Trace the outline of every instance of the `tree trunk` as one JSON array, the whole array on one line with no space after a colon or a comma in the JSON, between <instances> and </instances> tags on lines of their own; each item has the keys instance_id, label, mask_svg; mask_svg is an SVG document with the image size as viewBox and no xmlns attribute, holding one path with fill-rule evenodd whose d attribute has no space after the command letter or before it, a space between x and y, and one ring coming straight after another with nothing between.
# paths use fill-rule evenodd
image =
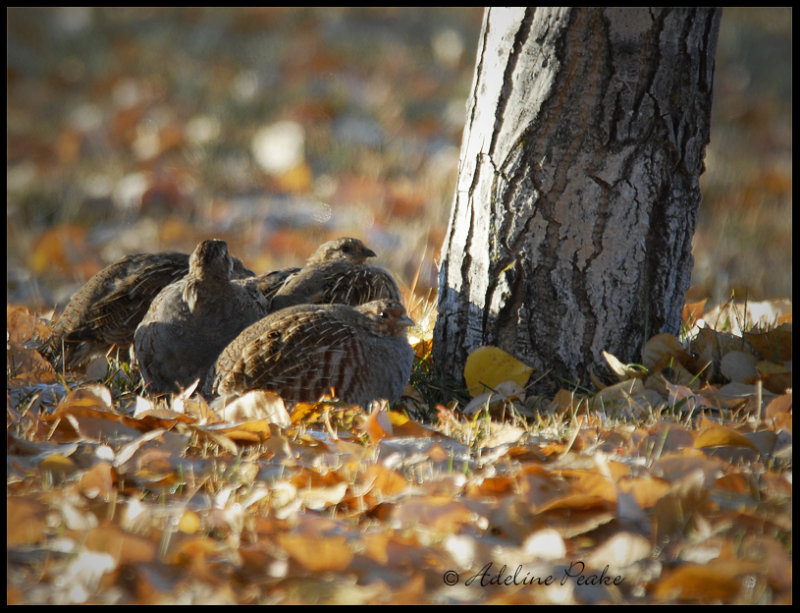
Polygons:
<instances>
[{"instance_id":1,"label":"tree trunk","mask_svg":"<svg viewBox=\"0 0 800 613\"><path fill-rule=\"evenodd\" d=\"M468 352L482 345L497 345L536 369L535 378L547 372L551 378L586 384L590 371L603 374L603 349L625 361L640 362L642 345L650 336L663 331L677 333L693 262L691 247L700 195L698 182L709 137L712 85L720 9L488 8L485 13L462 145L457 189L441 258L438 315L434 335L434 362L440 374L460 381Z\"/></svg>"}]
</instances>

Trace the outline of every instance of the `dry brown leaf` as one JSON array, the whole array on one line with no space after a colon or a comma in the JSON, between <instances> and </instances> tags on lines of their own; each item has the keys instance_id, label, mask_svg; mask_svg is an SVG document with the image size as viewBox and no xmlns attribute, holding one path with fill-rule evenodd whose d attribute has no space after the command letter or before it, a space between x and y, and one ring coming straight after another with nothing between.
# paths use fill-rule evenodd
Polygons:
<instances>
[{"instance_id":1,"label":"dry brown leaf","mask_svg":"<svg viewBox=\"0 0 800 613\"><path fill-rule=\"evenodd\" d=\"M128 440L138 435L145 426L139 421L121 415L110 409L111 399L107 389L99 385L71 391L60 403L52 415L42 416L43 421L56 424L53 433L54 440L75 440L80 437L95 440ZM97 393L100 387L106 393Z\"/></svg>"},{"instance_id":2,"label":"dry brown leaf","mask_svg":"<svg viewBox=\"0 0 800 613\"><path fill-rule=\"evenodd\" d=\"M726 446L745 447L756 450L757 449L746 436L729 427L718 424L711 424L700 431L695 437L694 446L698 448Z\"/></svg>"},{"instance_id":3,"label":"dry brown leaf","mask_svg":"<svg viewBox=\"0 0 800 613\"><path fill-rule=\"evenodd\" d=\"M186 566L195 573L204 573L207 566L207 557L208 557L218 552L220 547L217 541L204 535L193 536L187 535L180 538L175 539L169 555L170 562L175 565Z\"/></svg>"},{"instance_id":4,"label":"dry brown leaf","mask_svg":"<svg viewBox=\"0 0 800 613\"><path fill-rule=\"evenodd\" d=\"M673 602L677 601L681 602L692 601L702 602L707 604L719 601L730 601L739 593L740 583L734 578L713 567L707 567L687 564L680 567L663 578L655 585L654 596L659 600Z\"/></svg>"},{"instance_id":5,"label":"dry brown leaf","mask_svg":"<svg viewBox=\"0 0 800 613\"><path fill-rule=\"evenodd\" d=\"M372 441L376 442L384 438L393 436L393 426L387 410L384 408L372 411L366 418L362 426L363 431L367 433Z\"/></svg>"},{"instance_id":6,"label":"dry brown leaf","mask_svg":"<svg viewBox=\"0 0 800 613\"><path fill-rule=\"evenodd\" d=\"M729 561L713 561L706 565L685 564L663 577L655 586L654 595L658 600L684 602L691 601L709 604L717 602L731 602L744 587L742 576L761 572L762 568L758 564L745 560L731 560Z\"/></svg>"},{"instance_id":7,"label":"dry brown leaf","mask_svg":"<svg viewBox=\"0 0 800 613\"><path fill-rule=\"evenodd\" d=\"M20 343L36 338L43 339L49 336L50 328L26 307L22 306L7 304L7 328L8 340Z\"/></svg>"},{"instance_id":8,"label":"dry brown leaf","mask_svg":"<svg viewBox=\"0 0 800 613\"><path fill-rule=\"evenodd\" d=\"M792 360L792 323L787 323L765 332L745 332L744 337L763 358L776 362L786 362Z\"/></svg>"},{"instance_id":9,"label":"dry brown leaf","mask_svg":"<svg viewBox=\"0 0 800 613\"><path fill-rule=\"evenodd\" d=\"M601 498L612 503L616 502L616 495L613 486L605 476L596 470L573 469L553 471L553 475L559 475L565 479L570 484L572 493L581 495ZM623 467L624 472L629 473L628 467Z\"/></svg>"},{"instance_id":10,"label":"dry brown leaf","mask_svg":"<svg viewBox=\"0 0 800 613\"><path fill-rule=\"evenodd\" d=\"M642 362L649 372L655 372L663 368L672 366L675 361L684 363L689 357L678 338L671 334L665 333L661 333L649 339L646 343L643 352Z\"/></svg>"},{"instance_id":11,"label":"dry brown leaf","mask_svg":"<svg viewBox=\"0 0 800 613\"><path fill-rule=\"evenodd\" d=\"M86 535L85 546L89 549L109 553L119 565L141 562L146 563L153 562L157 551L157 544L146 538L123 531L117 526L107 522L88 531Z\"/></svg>"},{"instance_id":12,"label":"dry brown leaf","mask_svg":"<svg viewBox=\"0 0 800 613\"><path fill-rule=\"evenodd\" d=\"M708 299L705 298L699 301L690 303L685 303L682 313L682 320L686 325L687 328L691 328L697 319L701 317L705 310L705 306Z\"/></svg>"},{"instance_id":13,"label":"dry brown leaf","mask_svg":"<svg viewBox=\"0 0 800 613\"><path fill-rule=\"evenodd\" d=\"M11 548L20 545L31 545L41 542L45 537L47 526L46 520L48 512L48 507L39 501L29 497L7 496L7 547Z\"/></svg>"},{"instance_id":14,"label":"dry brown leaf","mask_svg":"<svg viewBox=\"0 0 800 613\"><path fill-rule=\"evenodd\" d=\"M239 451L237 444L223 432L217 432L215 426L219 426L219 424L215 424L211 426L201 427L190 424L190 428L199 435L200 439L217 445L232 455L237 455ZM253 437L244 436L248 439L246 442L251 442L249 439Z\"/></svg>"},{"instance_id":15,"label":"dry brown leaf","mask_svg":"<svg viewBox=\"0 0 800 613\"><path fill-rule=\"evenodd\" d=\"M385 499L390 499L404 491L409 487L409 483L400 473L386 468L380 464L372 464L367 469L362 476L361 481L367 488L362 495L367 495L374 500L373 504L381 501Z\"/></svg>"},{"instance_id":16,"label":"dry brown leaf","mask_svg":"<svg viewBox=\"0 0 800 613\"><path fill-rule=\"evenodd\" d=\"M311 572L338 571L346 570L352 561L354 554L347 542L347 537L343 535L311 534L284 534L280 533L276 535L278 543L286 552L290 556Z\"/></svg>"},{"instance_id":17,"label":"dry brown leaf","mask_svg":"<svg viewBox=\"0 0 800 613\"><path fill-rule=\"evenodd\" d=\"M83 473L80 479L80 490L89 498L94 498L98 497L104 499L111 495L115 484L117 480L117 475L112 465L108 462L104 461L100 461L89 468Z\"/></svg>"},{"instance_id":18,"label":"dry brown leaf","mask_svg":"<svg viewBox=\"0 0 800 613\"><path fill-rule=\"evenodd\" d=\"M668 422L661 421L648 429L647 434L641 441L639 448L647 453L654 454L657 459L662 454L686 448L691 448L694 444L694 434L681 425Z\"/></svg>"},{"instance_id":19,"label":"dry brown leaf","mask_svg":"<svg viewBox=\"0 0 800 613\"><path fill-rule=\"evenodd\" d=\"M607 511L613 508L616 501L616 495L612 488L609 488L611 492L607 492L602 495L588 494L578 492L555 498L541 505L537 510L538 513L544 513L555 510L592 511ZM608 495L613 493L613 498Z\"/></svg>"},{"instance_id":20,"label":"dry brown leaf","mask_svg":"<svg viewBox=\"0 0 800 613\"><path fill-rule=\"evenodd\" d=\"M744 475L737 473L724 475L714 482L714 488L720 490L737 494L753 494L749 481Z\"/></svg>"},{"instance_id":21,"label":"dry brown leaf","mask_svg":"<svg viewBox=\"0 0 800 613\"><path fill-rule=\"evenodd\" d=\"M646 509L652 508L670 489L669 483L664 480L648 475L644 475L637 478L627 478L622 480L617 484L620 492L631 495L641 509Z\"/></svg>"},{"instance_id":22,"label":"dry brown leaf","mask_svg":"<svg viewBox=\"0 0 800 613\"><path fill-rule=\"evenodd\" d=\"M574 411L581 400L577 397L575 392L567 390L562 388L558 390L551 402L550 401L549 411L553 413L559 413L561 412L570 413Z\"/></svg>"},{"instance_id":23,"label":"dry brown leaf","mask_svg":"<svg viewBox=\"0 0 800 613\"><path fill-rule=\"evenodd\" d=\"M512 477L506 476L499 476L495 477L487 477L482 479L477 483L471 483L467 488L466 495L473 498L478 499L489 497L496 497L513 493L516 486L516 481Z\"/></svg>"},{"instance_id":24,"label":"dry brown leaf","mask_svg":"<svg viewBox=\"0 0 800 613\"><path fill-rule=\"evenodd\" d=\"M708 457L698 449L687 448L679 452L668 453L663 455L653 464L651 471L654 476L661 478L670 483L676 483L698 472L702 475L703 487L708 488L724 473L723 468L725 464L718 460Z\"/></svg>"},{"instance_id":25,"label":"dry brown leaf","mask_svg":"<svg viewBox=\"0 0 800 613\"><path fill-rule=\"evenodd\" d=\"M449 534L458 531L463 524L472 524L476 519L473 511L466 504L447 496L419 496L414 498L407 499L395 504L391 514L392 519L407 527L421 527L439 534Z\"/></svg>"},{"instance_id":26,"label":"dry brown leaf","mask_svg":"<svg viewBox=\"0 0 800 613\"><path fill-rule=\"evenodd\" d=\"M11 389L48 383L56 383L58 379L51 365L34 349L24 347L15 341L9 340L7 344L7 368L10 376L7 381L7 388Z\"/></svg>"},{"instance_id":27,"label":"dry brown leaf","mask_svg":"<svg viewBox=\"0 0 800 613\"><path fill-rule=\"evenodd\" d=\"M770 401L765 408L764 415L766 419L773 419L781 415L790 413L792 409L792 393L789 392L775 398Z\"/></svg>"},{"instance_id":28,"label":"dry brown leaf","mask_svg":"<svg viewBox=\"0 0 800 613\"><path fill-rule=\"evenodd\" d=\"M756 366L758 373L762 379L763 386L770 391L774 393L781 394L792 388L792 373L791 369L773 362L761 361Z\"/></svg>"},{"instance_id":29,"label":"dry brown leaf","mask_svg":"<svg viewBox=\"0 0 800 613\"><path fill-rule=\"evenodd\" d=\"M263 442L271 436L270 422L267 418L230 425L226 424L216 424L203 428L206 432L211 431L215 434L219 434L223 435L235 443L251 443L255 444Z\"/></svg>"}]
</instances>

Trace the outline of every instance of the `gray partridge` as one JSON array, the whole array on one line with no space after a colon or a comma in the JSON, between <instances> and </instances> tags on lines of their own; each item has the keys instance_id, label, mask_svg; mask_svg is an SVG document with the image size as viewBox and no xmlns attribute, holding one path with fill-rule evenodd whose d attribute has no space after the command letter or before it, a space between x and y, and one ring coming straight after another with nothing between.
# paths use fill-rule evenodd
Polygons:
<instances>
[{"instance_id":1,"label":"gray partridge","mask_svg":"<svg viewBox=\"0 0 800 613\"><path fill-rule=\"evenodd\" d=\"M411 374L413 351L406 337L406 328L413 324L401 303L381 298L356 307L342 304L318 305L299 305L275 312L247 328L223 350L208 378L207 390L222 394L240 394L249 390L262 389L278 393L289 403L314 402L332 391L341 401L366 407L372 400L383 398L393 401L400 396Z\"/></svg>"},{"instance_id":2,"label":"gray partridge","mask_svg":"<svg viewBox=\"0 0 800 613\"><path fill-rule=\"evenodd\" d=\"M50 360L69 369L79 368L87 363L93 356L106 353L113 345L126 351L133 341L134 332L156 295L165 287L188 273L190 255L182 253L165 252L161 253L144 253L129 255L101 270L90 278L72 297L62 313L56 320L50 335L41 346L41 352ZM234 278L252 277L254 273L246 268L238 258L234 258Z\"/></svg>"},{"instance_id":3,"label":"gray partridge","mask_svg":"<svg viewBox=\"0 0 800 613\"><path fill-rule=\"evenodd\" d=\"M187 387L197 379L202 379L216 359L220 351L246 327L266 314L269 305L253 281L231 281L233 263L225 241L211 239L201 242L192 254L187 275L166 287L156 296L134 334L134 350L141 372L151 391L157 393L175 392L180 387Z\"/></svg>"},{"instance_id":4,"label":"gray partridge","mask_svg":"<svg viewBox=\"0 0 800 613\"><path fill-rule=\"evenodd\" d=\"M354 238L341 238L322 244L307 261L304 267L287 278L285 282L274 292L270 308L272 312L291 306L304 303L326 304L333 303L341 303L353 305L363 304L372 300L385 298L400 302L401 296L396 281L388 272L380 268L366 264L366 259L376 256L375 252L365 246L362 241Z\"/></svg>"},{"instance_id":5,"label":"gray partridge","mask_svg":"<svg viewBox=\"0 0 800 613\"><path fill-rule=\"evenodd\" d=\"M273 298L280 289L290 278L302 269L295 267L265 273L246 280L253 281L256 285L269 304L271 304Z\"/></svg>"}]
</instances>

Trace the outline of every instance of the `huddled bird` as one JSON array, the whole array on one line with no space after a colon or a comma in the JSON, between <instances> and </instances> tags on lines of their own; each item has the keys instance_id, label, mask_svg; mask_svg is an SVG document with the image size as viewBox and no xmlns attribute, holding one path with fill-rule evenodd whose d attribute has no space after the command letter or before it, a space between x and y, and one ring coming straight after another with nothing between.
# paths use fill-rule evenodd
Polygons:
<instances>
[{"instance_id":1,"label":"huddled bird","mask_svg":"<svg viewBox=\"0 0 800 613\"><path fill-rule=\"evenodd\" d=\"M294 305L306 303L319 304L338 303L358 305L380 298L385 298L400 301L401 297L397 283L388 272L378 267L366 264L367 259L376 256L375 252L365 246L360 239L346 237L324 243L316 250L301 269L291 275L275 292L271 302L271 312Z\"/></svg>"},{"instance_id":2,"label":"huddled bird","mask_svg":"<svg viewBox=\"0 0 800 613\"><path fill-rule=\"evenodd\" d=\"M222 351L207 379L207 387L219 394L239 394L251 390L261 389L275 392L291 403L316 401L326 394L330 394L345 402L366 407L371 401L379 399L395 400L401 395L411 374L413 351L406 337L406 329L413 324L402 304L392 299L378 299L355 307L344 304L302 304L276 311L245 329Z\"/></svg>"},{"instance_id":3,"label":"huddled bird","mask_svg":"<svg viewBox=\"0 0 800 613\"><path fill-rule=\"evenodd\" d=\"M202 379L221 351L243 329L267 314L267 302L254 282L234 283L232 279L233 260L224 241L211 239L200 242L190 257L189 272L182 278L168 285L158 293L134 333L134 352L142 374L151 391L157 393L178 392L180 387L186 388L197 379Z\"/></svg>"},{"instance_id":4,"label":"huddled bird","mask_svg":"<svg viewBox=\"0 0 800 613\"><path fill-rule=\"evenodd\" d=\"M42 342L41 352L59 368L74 369L82 367L93 357L107 353L114 345L126 352L132 343L135 330L149 308L152 301L163 288L189 273L189 254L174 252L159 253L141 253L126 256L97 272L74 294L54 324L50 336ZM238 258L234 258L234 276L238 278L251 277L255 274L245 267Z\"/></svg>"},{"instance_id":5,"label":"huddled bird","mask_svg":"<svg viewBox=\"0 0 800 613\"><path fill-rule=\"evenodd\" d=\"M239 394L256 388L280 393L288 403L313 402L328 393L350 404L367 405L378 398L398 399L410 377L413 353L406 337L407 326L413 325L402 304L398 284L389 272L366 262L377 255L359 239L347 237L325 242L300 266L256 275L230 254L226 242L216 239L202 241L191 254L163 253L130 255L96 273L71 299L40 349L48 359L67 368L81 368L90 358L115 346L127 350L131 345L147 390L156 394L177 392L199 380L203 394Z\"/></svg>"}]
</instances>

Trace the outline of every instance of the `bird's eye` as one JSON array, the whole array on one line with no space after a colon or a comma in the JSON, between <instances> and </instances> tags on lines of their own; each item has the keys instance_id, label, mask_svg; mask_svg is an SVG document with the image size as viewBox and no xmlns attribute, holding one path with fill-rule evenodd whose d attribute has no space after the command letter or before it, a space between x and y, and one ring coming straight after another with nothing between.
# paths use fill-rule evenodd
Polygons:
<instances>
[{"instance_id":1,"label":"bird's eye","mask_svg":"<svg viewBox=\"0 0 800 613\"><path fill-rule=\"evenodd\" d=\"M380 313L380 317L383 318L388 318L389 316L389 314L385 311L381 311Z\"/></svg>"}]
</instances>

